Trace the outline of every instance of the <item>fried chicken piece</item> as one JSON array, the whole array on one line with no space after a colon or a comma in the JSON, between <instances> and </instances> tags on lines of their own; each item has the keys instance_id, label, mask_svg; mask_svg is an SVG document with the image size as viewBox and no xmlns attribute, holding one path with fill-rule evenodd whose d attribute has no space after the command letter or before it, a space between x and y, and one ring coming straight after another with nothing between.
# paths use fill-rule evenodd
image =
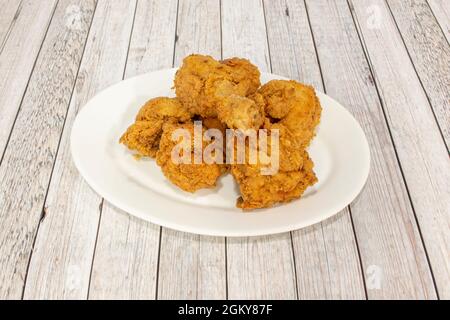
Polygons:
<instances>
[{"instance_id":1,"label":"fried chicken piece","mask_svg":"<svg viewBox=\"0 0 450 320\"><path fill-rule=\"evenodd\" d=\"M307 188L318 181L313 171L313 163L305 150L304 155L304 163L302 168L298 170L285 172L281 171L275 175L264 176L259 173L259 168L250 166L232 167L232 173L239 184L242 196L237 200L237 207L247 210L251 210L271 207L278 203L285 203L300 198Z\"/></svg>"},{"instance_id":2,"label":"fried chicken piece","mask_svg":"<svg viewBox=\"0 0 450 320\"><path fill-rule=\"evenodd\" d=\"M252 64L248 59L236 58L226 59L221 62L226 65L229 69L231 74L231 80L234 84L235 94L243 96L247 96L256 92L261 85L260 80L260 72L256 66Z\"/></svg>"},{"instance_id":3,"label":"fried chicken piece","mask_svg":"<svg viewBox=\"0 0 450 320\"><path fill-rule=\"evenodd\" d=\"M233 94L223 100L219 105L217 109L218 118L231 129L240 129L244 130L251 129L259 129L262 125L264 121L264 106L256 102L250 98L239 96Z\"/></svg>"},{"instance_id":4,"label":"fried chicken piece","mask_svg":"<svg viewBox=\"0 0 450 320\"><path fill-rule=\"evenodd\" d=\"M120 143L122 143L132 150L136 151L138 156L145 156L154 158L158 150L163 127L163 124L167 122L184 122L190 120L191 115L181 104L176 98L170 98L160 97L148 101L140 110L136 118L136 122L130 126L120 139Z\"/></svg>"},{"instance_id":5,"label":"fried chicken piece","mask_svg":"<svg viewBox=\"0 0 450 320\"><path fill-rule=\"evenodd\" d=\"M278 203L289 202L300 197L308 187L316 183L317 179L313 170L314 165L307 152L298 146L287 128L281 124L265 124L269 130L277 129L279 133L279 170L268 175L262 173L262 169L268 165L262 164L260 160L254 164L250 163L246 154L246 163L240 164L232 165L231 171L240 188L241 196L237 202L237 206L245 210L250 210L270 207ZM268 154L275 152L274 143L269 137L268 142ZM247 154L251 146L247 146Z\"/></svg>"},{"instance_id":6,"label":"fried chicken piece","mask_svg":"<svg viewBox=\"0 0 450 320\"><path fill-rule=\"evenodd\" d=\"M132 150L137 152L137 158L142 157L150 157L154 158L159 147L159 141L161 136L161 132L163 121L161 120L157 120L153 121L137 121L130 126L120 139L120 143L122 143L128 147L128 149Z\"/></svg>"},{"instance_id":7,"label":"fried chicken piece","mask_svg":"<svg viewBox=\"0 0 450 320\"><path fill-rule=\"evenodd\" d=\"M214 60L211 56L197 55L191 55L184 59L182 67L177 71L174 82L177 97L188 109L192 113L206 118L217 117L216 110L222 99L232 94L240 95L245 97L254 93L260 87L260 73L256 66L252 65L248 60L235 58L226 60L221 62Z\"/></svg>"},{"instance_id":8,"label":"fried chicken piece","mask_svg":"<svg viewBox=\"0 0 450 320\"><path fill-rule=\"evenodd\" d=\"M226 130L227 128L225 124L217 118L201 118L203 125L206 129L217 129L221 131L224 136L225 136Z\"/></svg>"},{"instance_id":9,"label":"fried chicken piece","mask_svg":"<svg viewBox=\"0 0 450 320\"><path fill-rule=\"evenodd\" d=\"M181 122L184 122L190 120L192 116L184 106L180 102L177 98L159 97L150 100L142 107L136 117L137 121L141 120L143 121L145 120L150 121L156 119L165 120L175 119Z\"/></svg>"},{"instance_id":10,"label":"fried chicken piece","mask_svg":"<svg viewBox=\"0 0 450 320\"><path fill-rule=\"evenodd\" d=\"M194 145L194 123L176 124L170 123L163 126L165 127L161 138L159 150L156 157L157 163L161 168L167 179L180 188L185 191L193 193L202 188L211 188L215 186L217 180L226 170L225 166L215 163L213 158L210 164L203 161L199 164L194 163L195 152ZM172 157L172 153L177 145L182 141L172 141L172 134L178 129L185 129L190 139L191 152L186 156L190 163L177 163ZM202 138L202 153L211 142L207 141ZM180 157L184 155L182 152L178 154ZM204 128L202 131L202 137L205 130Z\"/></svg>"},{"instance_id":11,"label":"fried chicken piece","mask_svg":"<svg viewBox=\"0 0 450 320\"><path fill-rule=\"evenodd\" d=\"M268 116L287 127L293 135L295 140L299 143L301 147L307 147L310 143L315 134L315 130L320 121L321 113L322 109L319 100L316 95L313 87L301 84L295 81L277 80L273 80L262 86L257 92L264 98L265 104L265 111Z\"/></svg>"}]
</instances>

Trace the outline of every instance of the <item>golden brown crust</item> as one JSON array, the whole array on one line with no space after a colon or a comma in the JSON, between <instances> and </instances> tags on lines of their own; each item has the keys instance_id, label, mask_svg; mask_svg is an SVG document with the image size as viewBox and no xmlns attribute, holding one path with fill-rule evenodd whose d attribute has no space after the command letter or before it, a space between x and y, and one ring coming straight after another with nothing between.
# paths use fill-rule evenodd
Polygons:
<instances>
[{"instance_id":1,"label":"golden brown crust","mask_svg":"<svg viewBox=\"0 0 450 320\"><path fill-rule=\"evenodd\" d=\"M318 182L313 170L313 163L305 150L302 156L302 166L298 169L290 171L280 171L273 175L261 175L259 168L254 166L242 165L232 166L231 172L238 183L241 191L241 196L237 202L237 206L245 210L249 210L272 207L277 204L284 203L300 198L306 189Z\"/></svg>"},{"instance_id":2,"label":"golden brown crust","mask_svg":"<svg viewBox=\"0 0 450 320\"><path fill-rule=\"evenodd\" d=\"M251 129L258 129L264 124L264 109L262 105L258 104L250 98L239 96L233 94L223 100L223 102L218 106L217 111L218 117L229 129L240 129L244 130Z\"/></svg>"},{"instance_id":3,"label":"golden brown crust","mask_svg":"<svg viewBox=\"0 0 450 320\"><path fill-rule=\"evenodd\" d=\"M130 126L120 139L119 142L125 145L131 150L136 151L138 156L142 156L154 158L159 148L159 143L164 123L173 122L184 122L190 120L191 115L180 103L176 98L159 97L148 101L140 110L136 118L136 122Z\"/></svg>"},{"instance_id":4,"label":"golden brown crust","mask_svg":"<svg viewBox=\"0 0 450 320\"><path fill-rule=\"evenodd\" d=\"M266 104L265 109L267 115L272 118L277 120L290 130L301 147L307 147L310 143L315 134L315 130L320 121L322 108L313 87L301 84L295 81L277 80L273 80L262 86L258 91L264 99Z\"/></svg>"},{"instance_id":5,"label":"golden brown crust","mask_svg":"<svg viewBox=\"0 0 450 320\"><path fill-rule=\"evenodd\" d=\"M222 166L215 163L207 164L203 162L200 164L194 164L194 127L193 123L187 123L183 124L169 124L164 126L164 130L160 142L160 146L156 157L157 163L161 168L167 179L180 188L185 191L193 193L200 189L214 187L218 178L225 172L225 167ZM191 163L175 163L172 158L172 151L178 142L172 140L172 133L178 129L185 129L191 134L191 142L192 152L190 155ZM203 150L210 142L203 140Z\"/></svg>"},{"instance_id":6,"label":"golden brown crust","mask_svg":"<svg viewBox=\"0 0 450 320\"><path fill-rule=\"evenodd\" d=\"M156 119L163 120L174 119L180 122L185 122L191 119L192 115L188 111L180 102L177 98L159 97L150 100L142 107L136 117L136 121L150 121Z\"/></svg>"},{"instance_id":7,"label":"golden brown crust","mask_svg":"<svg viewBox=\"0 0 450 320\"><path fill-rule=\"evenodd\" d=\"M216 110L222 99L232 94L243 96L247 96L254 93L260 85L260 74L257 68L247 60L235 58L221 62L214 60L211 56L197 55L192 55L185 58L182 66L177 72L174 82L177 97L188 109L191 113L208 118L217 116Z\"/></svg>"},{"instance_id":8,"label":"golden brown crust","mask_svg":"<svg viewBox=\"0 0 450 320\"><path fill-rule=\"evenodd\" d=\"M248 210L271 207L279 203L289 202L293 200L301 197L306 188L314 184L317 180L313 170L313 164L307 152L298 146L292 136L291 132L282 124L274 124L266 123L265 126L270 135L270 130L279 130L279 170L273 174L269 175L264 175L261 170L265 166L260 163L254 164L249 163L233 165L231 171L240 188L241 196L238 200L237 206L243 209ZM268 141L268 156L272 151L272 142L270 138Z\"/></svg>"}]
</instances>

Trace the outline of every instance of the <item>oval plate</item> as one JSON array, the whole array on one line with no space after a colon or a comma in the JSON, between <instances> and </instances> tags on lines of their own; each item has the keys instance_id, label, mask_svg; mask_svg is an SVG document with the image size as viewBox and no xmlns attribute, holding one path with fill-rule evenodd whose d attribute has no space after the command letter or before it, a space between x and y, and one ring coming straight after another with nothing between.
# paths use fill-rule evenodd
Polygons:
<instances>
[{"instance_id":1,"label":"oval plate","mask_svg":"<svg viewBox=\"0 0 450 320\"><path fill-rule=\"evenodd\" d=\"M301 199L269 209L263 209L245 213L235 207L236 201L239 195L239 190L230 174L221 178L216 188L211 190L203 190L193 194L186 193L174 186L166 179L154 160L149 159L135 160L130 151L118 143L120 136L134 120L135 116L142 105L151 98L159 96L175 96L172 87L176 68L149 73L123 81L105 90L93 98L78 114L71 133L71 148L74 162L83 177L94 190L113 205L133 215L156 224L181 231L214 236L251 236L272 234L290 231L312 225L328 218L342 210L356 197L363 187L368 176L370 157L368 144L363 131L358 123L344 107L323 93L317 93L323 107L322 118L316 136L308 150L315 164L315 171L319 181L315 186L309 188ZM280 76L264 73L261 77L262 83L275 79L286 79Z\"/></svg>"}]
</instances>

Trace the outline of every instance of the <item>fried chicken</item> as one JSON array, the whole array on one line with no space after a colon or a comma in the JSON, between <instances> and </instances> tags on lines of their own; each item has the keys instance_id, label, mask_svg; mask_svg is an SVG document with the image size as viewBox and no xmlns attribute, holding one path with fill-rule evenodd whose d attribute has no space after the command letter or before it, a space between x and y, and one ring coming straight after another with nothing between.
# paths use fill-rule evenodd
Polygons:
<instances>
[{"instance_id":1,"label":"fried chicken","mask_svg":"<svg viewBox=\"0 0 450 320\"><path fill-rule=\"evenodd\" d=\"M165 127L161 139L159 149L156 157L157 163L161 168L167 179L180 188L185 191L193 193L202 188L211 188L215 186L217 180L226 170L225 166L215 163L214 159L210 159L211 163L207 163L204 161L198 164L193 163L195 159L194 138L194 123L176 124L170 123L163 126ZM184 129L191 141L187 141L187 146L190 146L190 154L185 155L181 152L175 154L180 157L186 156L187 163L179 163L174 159L173 154L175 147L181 143L186 143L186 141L178 141L173 141L172 136L177 129ZM204 128L202 131L202 145L201 154L211 142L207 141L203 138Z\"/></svg>"},{"instance_id":2,"label":"fried chicken","mask_svg":"<svg viewBox=\"0 0 450 320\"><path fill-rule=\"evenodd\" d=\"M231 172L239 186L241 196L237 201L237 207L247 210L270 207L300 198L308 187L316 183L317 179L313 169L314 165L306 150L315 134L321 115L322 108L313 88L294 81L274 80L260 87L260 71L246 59L235 58L219 61L204 55L192 55L185 58L174 79L174 86L177 98L158 98L148 101L140 110L135 121L119 140L140 156L154 157L167 179L184 191L193 193L201 189L214 187L219 177L231 168ZM230 160L227 148L229 141L227 129L235 129L231 147L232 155L232 165L224 164L224 159ZM202 120L203 128L197 128L195 120ZM199 148L195 133L202 144Z\"/></svg>"},{"instance_id":3,"label":"fried chicken","mask_svg":"<svg viewBox=\"0 0 450 320\"><path fill-rule=\"evenodd\" d=\"M273 175L261 175L259 166L233 166L231 172L239 185L242 196L237 201L237 207L248 210L271 207L278 203L285 203L301 197L304 192L308 187L314 185L317 179L313 171L313 163L309 157L308 153L304 150L303 155L303 165L300 169L292 171L281 171Z\"/></svg>"},{"instance_id":4,"label":"fried chicken","mask_svg":"<svg viewBox=\"0 0 450 320\"><path fill-rule=\"evenodd\" d=\"M222 103L220 103L217 109L218 118L231 129L239 129L243 130L252 129L259 129L262 125L264 121L264 106L256 102L250 98L239 96L233 94L224 99Z\"/></svg>"},{"instance_id":5,"label":"fried chicken","mask_svg":"<svg viewBox=\"0 0 450 320\"><path fill-rule=\"evenodd\" d=\"M154 158L159 148L159 144L164 123L169 122L185 122L191 119L191 115L180 103L176 98L159 97L148 101L140 110L136 118L136 122L130 126L120 139L120 143L122 143L132 150L136 151L138 156L145 156Z\"/></svg>"},{"instance_id":6,"label":"fried chicken","mask_svg":"<svg viewBox=\"0 0 450 320\"><path fill-rule=\"evenodd\" d=\"M239 186L241 192L241 196L237 202L237 206L245 210L250 210L270 207L278 203L289 202L300 197L308 187L316 183L317 179L313 170L313 164L307 152L298 146L290 131L283 124L271 124L267 122L265 126L270 134L272 130L277 129L279 134L279 146L278 150L279 160L279 164L278 171L267 174L263 174L263 168L268 167L260 159L255 163L250 163L248 154L249 154L251 146L247 144L246 149L246 162L243 164L238 164L232 165L231 171ZM273 140L268 137L267 155L271 156L273 152L277 152Z\"/></svg>"},{"instance_id":7,"label":"fried chicken","mask_svg":"<svg viewBox=\"0 0 450 320\"><path fill-rule=\"evenodd\" d=\"M262 95L265 102L265 111L268 117L272 118L276 123L278 121L289 129L301 147L307 147L315 134L315 130L320 120L322 108L313 88L299 83L295 81L277 80L273 80L262 86L257 92Z\"/></svg>"},{"instance_id":8,"label":"fried chicken","mask_svg":"<svg viewBox=\"0 0 450 320\"><path fill-rule=\"evenodd\" d=\"M175 91L177 96L190 112L205 118L217 117L217 107L221 103L222 99L234 94L245 97L254 93L260 87L260 73L256 66L252 65L248 60L235 58L226 60L221 62L214 60L211 56L197 55L191 55L184 59L182 67L177 71L174 82Z\"/></svg>"}]
</instances>

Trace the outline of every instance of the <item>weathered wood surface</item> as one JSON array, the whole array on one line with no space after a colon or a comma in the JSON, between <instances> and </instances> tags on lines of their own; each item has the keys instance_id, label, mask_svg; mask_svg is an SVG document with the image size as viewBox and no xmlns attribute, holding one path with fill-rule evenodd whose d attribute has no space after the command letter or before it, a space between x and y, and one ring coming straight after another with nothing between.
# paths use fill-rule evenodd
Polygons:
<instances>
[{"instance_id":1,"label":"weathered wood surface","mask_svg":"<svg viewBox=\"0 0 450 320\"><path fill-rule=\"evenodd\" d=\"M371 151L371 170L369 178L363 191L351 205L351 211L360 252L363 269L366 274L367 293L369 298L436 298L431 274L413 211L397 160L394 146L389 134L378 93L348 5L345 1L332 1L318 0L306 2L320 62L326 91L348 108L360 123L367 136ZM373 275L380 279L379 283L373 281Z\"/></svg>"},{"instance_id":2,"label":"weathered wood surface","mask_svg":"<svg viewBox=\"0 0 450 320\"><path fill-rule=\"evenodd\" d=\"M158 299L226 299L226 276L225 239L218 237L208 237L189 234L162 228L159 268ZM182 0L179 4L174 61L174 65L180 65L184 57L192 53L200 52L211 55L220 60L221 54L220 9L219 0Z\"/></svg>"},{"instance_id":3,"label":"weathered wood surface","mask_svg":"<svg viewBox=\"0 0 450 320\"><path fill-rule=\"evenodd\" d=\"M365 0L361 1L291 0L194 0L127 0L62 0L58 1L0 0L0 181L0 298L138 299L271 298L276 299L363 298L450 298L450 276L450 218L448 202L450 174L448 157L449 113L449 33L450 2L443 0ZM127 77L180 64L183 57L196 52L220 57L241 56L251 59L263 70L312 84L342 102L360 122L369 139L372 156L371 174L364 190L351 206L329 220L302 230L266 237L228 239L187 234L159 227L132 217L110 205L88 187L72 163L69 146L72 124L79 109L100 90Z\"/></svg>"},{"instance_id":4,"label":"weathered wood surface","mask_svg":"<svg viewBox=\"0 0 450 320\"><path fill-rule=\"evenodd\" d=\"M433 109L448 149L450 142L450 46L441 28L438 23L434 18L432 11L425 0L393 1L391 0L387 2L392 13L397 27L401 33L401 37L405 44L414 66L413 67L418 74L419 78Z\"/></svg>"},{"instance_id":5,"label":"weathered wood surface","mask_svg":"<svg viewBox=\"0 0 450 320\"><path fill-rule=\"evenodd\" d=\"M448 42L450 42L450 2L447 0L427 0L428 3L433 12L434 15L436 19L440 25L446 37Z\"/></svg>"},{"instance_id":6,"label":"weathered wood surface","mask_svg":"<svg viewBox=\"0 0 450 320\"><path fill-rule=\"evenodd\" d=\"M10 32L14 25L20 12L20 7L22 0L0 0L0 8L2 8L2 13L0 16L0 52L1 52L4 44L9 36Z\"/></svg>"},{"instance_id":7,"label":"weathered wood surface","mask_svg":"<svg viewBox=\"0 0 450 320\"><path fill-rule=\"evenodd\" d=\"M13 125L32 72L38 54L40 50L48 28L49 23L54 12L56 0L51 0L43 2L28 0L23 0L19 11L16 11L16 15L10 29L6 40L3 44L0 51L0 156L4 153Z\"/></svg>"},{"instance_id":8,"label":"weathered wood surface","mask_svg":"<svg viewBox=\"0 0 450 320\"><path fill-rule=\"evenodd\" d=\"M1 280L0 295L5 298L20 298L24 287L28 265L40 219L45 212L44 203L63 126L65 117L73 88L93 12L93 2L70 1L66 0L59 3L39 56L19 113L0 167L1 213L0 223L2 232L0 234ZM75 3L81 6L77 28L67 27L66 9Z\"/></svg>"},{"instance_id":9,"label":"weathered wood surface","mask_svg":"<svg viewBox=\"0 0 450 320\"><path fill-rule=\"evenodd\" d=\"M348 210L344 210L332 220L298 231L293 232L293 242L297 275L298 294L300 299L323 299L327 298L340 299L361 299L365 298L364 286L357 249L356 243ZM324 91L320 68L317 58L312 35L304 2L287 0L264 1L266 19L268 27L268 39L271 55L272 72L278 74L310 84L319 90Z\"/></svg>"},{"instance_id":10,"label":"weathered wood surface","mask_svg":"<svg viewBox=\"0 0 450 320\"><path fill-rule=\"evenodd\" d=\"M297 293L295 268L291 236L288 232L280 235L251 238L235 238L227 240L228 293L230 299L297 299ZM262 71L270 72L270 57L265 24L264 10L262 2L257 0L248 1L244 0L222 1L222 48L224 57L238 56L252 60Z\"/></svg>"},{"instance_id":11,"label":"weathered wood surface","mask_svg":"<svg viewBox=\"0 0 450 320\"><path fill-rule=\"evenodd\" d=\"M41 223L37 237L30 265L29 276L25 290L25 298L30 299L44 298L73 299L86 299L88 295L91 272L102 203L102 199L85 183L72 162L70 150L70 134L75 116L88 100L99 91L121 80L123 76L136 5L136 1L110 0L99 0L97 6L91 28L70 104L46 202L46 216Z\"/></svg>"},{"instance_id":12,"label":"weathered wood surface","mask_svg":"<svg viewBox=\"0 0 450 320\"><path fill-rule=\"evenodd\" d=\"M384 20L379 28L369 28L363 23L358 23L365 47L370 60L382 101L398 156L403 172L431 265L438 292L441 298L450 298L450 227L450 208L449 204L450 184L450 164L448 151L441 136L429 102L412 64L391 16L385 2L380 0L353 1L353 5L358 21L362 21L365 17L367 5L377 5ZM428 68L436 70L444 66L438 61L449 61L448 49L439 55L440 59L428 62ZM439 78L445 85L449 78L448 74ZM450 101L447 101L443 107L448 109ZM418 11L420 6L410 6ZM415 255L416 264L420 256ZM417 45L417 50L424 48ZM439 45L440 41L436 40L435 44ZM417 13L421 18L425 16ZM416 38L421 38L419 33ZM420 64L419 60L415 68ZM447 64L446 69L450 70Z\"/></svg>"}]
</instances>

